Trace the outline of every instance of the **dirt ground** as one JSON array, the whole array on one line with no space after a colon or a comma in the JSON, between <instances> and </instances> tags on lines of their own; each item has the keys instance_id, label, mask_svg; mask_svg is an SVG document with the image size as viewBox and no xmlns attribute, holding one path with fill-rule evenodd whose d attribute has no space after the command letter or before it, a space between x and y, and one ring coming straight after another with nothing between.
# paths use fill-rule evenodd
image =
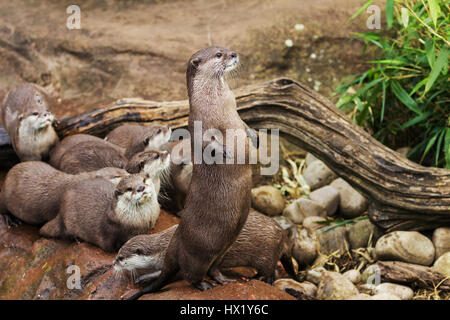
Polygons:
<instances>
[{"instance_id":1,"label":"dirt ground","mask_svg":"<svg viewBox=\"0 0 450 320\"><path fill-rule=\"evenodd\" d=\"M59 116L81 112L97 104L124 97L141 97L153 100L177 100L186 98L185 75L186 62L193 53L202 47L217 45L231 48L239 53L243 62L242 74L233 85L239 86L282 76L286 76L306 83L328 97L343 77L363 68L362 43L352 39L352 32L368 31L365 25L368 14L364 13L355 21L347 22L348 18L363 4L364 0L249 0L140 1L84 1L81 5L81 30L70 30L65 26L68 15L65 10L73 1L46 0L42 1L28 0L10 1L0 0L0 100L9 89L24 81L34 82L44 86L57 98L58 105L54 112ZM286 40L292 40L292 46L286 46Z\"/></svg>"}]
</instances>

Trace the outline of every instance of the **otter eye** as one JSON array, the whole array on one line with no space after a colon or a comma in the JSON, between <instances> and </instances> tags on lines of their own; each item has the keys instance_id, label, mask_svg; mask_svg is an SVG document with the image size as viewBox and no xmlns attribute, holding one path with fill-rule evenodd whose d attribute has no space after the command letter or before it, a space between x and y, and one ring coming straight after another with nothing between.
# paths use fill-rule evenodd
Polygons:
<instances>
[{"instance_id":1,"label":"otter eye","mask_svg":"<svg viewBox=\"0 0 450 320\"><path fill-rule=\"evenodd\" d=\"M131 187L129 188L126 189L127 192L131 192L133 190Z\"/></svg>"},{"instance_id":2,"label":"otter eye","mask_svg":"<svg viewBox=\"0 0 450 320\"><path fill-rule=\"evenodd\" d=\"M222 53L218 52L217 51L216 56L217 58L221 58L222 57Z\"/></svg>"},{"instance_id":3,"label":"otter eye","mask_svg":"<svg viewBox=\"0 0 450 320\"><path fill-rule=\"evenodd\" d=\"M137 255L142 255L142 250L141 249L137 249L136 252Z\"/></svg>"},{"instance_id":4,"label":"otter eye","mask_svg":"<svg viewBox=\"0 0 450 320\"><path fill-rule=\"evenodd\" d=\"M118 261L122 261L123 260L123 256L119 256L117 259Z\"/></svg>"},{"instance_id":5,"label":"otter eye","mask_svg":"<svg viewBox=\"0 0 450 320\"><path fill-rule=\"evenodd\" d=\"M37 116L38 114L38 112L33 112L32 114L33 116Z\"/></svg>"},{"instance_id":6,"label":"otter eye","mask_svg":"<svg viewBox=\"0 0 450 320\"><path fill-rule=\"evenodd\" d=\"M160 129L159 129L157 130L157 134L159 134L163 131Z\"/></svg>"}]
</instances>

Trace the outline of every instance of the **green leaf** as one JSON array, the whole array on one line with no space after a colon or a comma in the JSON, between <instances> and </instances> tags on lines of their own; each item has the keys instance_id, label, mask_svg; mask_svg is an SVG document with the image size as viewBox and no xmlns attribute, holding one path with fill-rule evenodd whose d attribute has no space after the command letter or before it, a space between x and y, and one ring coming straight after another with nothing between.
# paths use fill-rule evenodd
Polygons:
<instances>
[{"instance_id":1,"label":"green leaf","mask_svg":"<svg viewBox=\"0 0 450 320\"><path fill-rule=\"evenodd\" d=\"M425 93L429 91L429 90L433 85L440 72L441 72L444 66L447 65L448 61L448 51L447 47L444 47L441 51L432 69L428 78L429 78L425 88Z\"/></svg>"},{"instance_id":2,"label":"green leaf","mask_svg":"<svg viewBox=\"0 0 450 320\"><path fill-rule=\"evenodd\" d=\"M394 0L387 0L386 5L386 17L387 21L388 29L391 29L393 20L394 4Z\"/></svg>"},{"instance_id":3,"label":"green leaf","mask_svg":"<svg viewBox=\"0 0 450 320\"><path fill-rule=\"evenodd\" d=\"M435 63L435 53L434 40L430 38L431 39L427 39L425 43L425 49L428 62L430 66L432 69Z\"/></svg>"},{"instance_id":4,"label":"green leaf","mask_svg":"<svg viewBox=\"0 0 450 320\"><path fill-rule=\"evenodd\" d=\"M383 122L385 110L386 94L386 83L384 80L382 83L382 107L380 117L380 125Z\"/></svg>"},{"instance_id":5,"label":"green leaf","mask_svg":"<svg viewBox=\"0 0 450 320\"><path fill-rule=\"evenodd\" d=\"M439 159L441 151L441 147L443 139L445 135L445 128L443 128L439 136L436 149L435 160L435 166L438 166L439 163Z\"/></svg>"},{"instance_id":6,"label":"green leaf","mask_svg":"<svg viewBox=\"0 0 450 320\"><path fill-rule=\"evenodd\" d=\"M373 1L374 0L370 0L368 1L354 14L353 14L349 20L350 21L352 20L361 14Z\"/></svg>"},{"instance_id":7,"label":"green leaf","mask_svg":"<svg viewBox=\"0 0 450 320\"><path fill-rule=\"evenodd\" d=\"M371 60L367 62L370 63L377 63L384 64L397 65L401 65L405 64L405 62L400 60L392 59L384 59L380 60Z\"/></svg>"},{"instance_id":8,"label":"green leaf","mask_svg":"<svg viewBox=\"0 0 450 320\"><path fill-rule=\"evenodd\" d=\"M429 141L423 153L421 158L420 162L421 164L423 160L433 145L434 145L439 134L439 132L437 132Z\"/></svg>"},{"instance_id":9,"label":"green leaf","mask_svg":"<svg viewBox=\"0 0 450 320\"><path fill-rule=\"evenodd\" d=\"M418 123L422 121L427 119L433 113L429 112L428 112L421 114L417 116L405 123L401 126L401 129L405 129Z\"/></svg>"},{"instance_id":10,"label":"green leaf","mask_svg":"<svg viewBox=\"0 0 450 320\"><path fill-rule=\"evenodd\" d=\"M441 13L439 5L438 0L428 0L428 2L430 10L430 14L432 18L434 25L437 26L437 20Z\"/></svg>"},{"instance_id":11,"label":"green leaf","mask_svg":"<svg viewBox=\"0 0 450 320\"><path fill-rule=\"evenodd\" d=\"M417 104L408 94L397 81L393 81L392 80L391 85L392 90L395 95L404 105L417 114L421 115L422 113Z\"/></svg>"},{"instance_id":12,"label":"green leaf","mask_svg":"<svg viewBox=\"0 0 450 320\"><path fill-rule=\"evenodd\" d=\"M409 96L413 96L414 93L424 85L425 85L428 80L428 78L425 78L416 85L409 94Z\"/></svg>"},{"instance_id":13,"label":"green leaf","mask_svg":"<svg viewBox=\"0 0 450 320\"><path fill-rule=\"evenodd\" d=\"M444 145L444 153L445 157L446 169L450 169L450 128L446 128L445 140Z\"/></svg>"}]
</instances>

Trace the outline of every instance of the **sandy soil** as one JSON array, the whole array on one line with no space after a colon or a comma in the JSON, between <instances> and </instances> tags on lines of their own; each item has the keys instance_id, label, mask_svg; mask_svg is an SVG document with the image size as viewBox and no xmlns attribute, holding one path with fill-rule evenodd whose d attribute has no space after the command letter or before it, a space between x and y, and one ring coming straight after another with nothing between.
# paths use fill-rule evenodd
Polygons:
<instances>
[{"instance_id":1,"label":"sandy soil","mask_svg":"<svg viewBox=\"0 0 450 320\"><path fill-rule=\"evenodd\" d=\"M93 104L123 97L138 96L155 100L186 99L185 78L185 65L191 54L202 47L216 45L232 48L241 54L244 67L240 80L233 85L239 86L280 76L287 76L305 82L327 96L343 77L360 69L363 61L361 54L362 44L358 41L351 41L352 32L366 31L364 16L350 23L346 20L366 1L360 0L251 0L135 1L83 1L81 8L81 30L68 30L66 26L66 9L73 1L46 0L42 1L27 0L11 1L1 0L0 6L0 98L10 89L23 81L32 81L45 86L59 100L58 116L87 110ZM295 30L295 24L304 24L304 30ZM293 47L287 47L284 42L289 39L293 41Z\"/></svg>"}]
</instances>

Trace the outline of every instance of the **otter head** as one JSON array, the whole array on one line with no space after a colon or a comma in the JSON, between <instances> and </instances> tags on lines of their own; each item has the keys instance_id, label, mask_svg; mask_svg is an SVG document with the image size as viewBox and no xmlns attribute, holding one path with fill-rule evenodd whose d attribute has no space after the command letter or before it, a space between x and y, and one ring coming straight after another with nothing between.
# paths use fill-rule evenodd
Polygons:
<instances>
[{"instance_id":1,"label":"otter head","mask_svg":"<svg viewBox=\"0 0 450 320\"><path fill-rule=\"evenodd\" d=\"M117 186L115 194L117 199L120 201L122 201L134 206L138 206L142 205L146 203L152 198L156 197L154 185L150 179L142 175L137 174L133 174L129 176L121 179L121 180Z\"/></svg>"},{"instance_id":2,"label":"otter head","mask_svg":"<svg viewBox=\"0 0 450 320\"><path fill-rule=\"evenodd\" d=\"M170 154L166 151L145 151L139 153L135 155L128 161L126 169L129 173L139 173L147 175L151 177L159 176L169 168L170 162Z\"/></svg>"},{"instance_id":3,"label":"otter head","mask_svg":"<svg viewBox=\"0 0 450 320\"><path fill-rule=\"evenodd\" d=\"M196 52L189 61L186 74L188 83L189 84L193 79L200 78L204 81L210 81L216 79L223 79L223 76L237 67L239 63L239 58L236 53L227 49L219 47L209 47Z\"/></svg>"},{"instance_id":4,"label":"otter head","mask_svg":"<svg viewBox=\"0 0 450 320\"><path fill-rule=\"evenodd\" d=\"M55 118L53 114L48 111L31 111L26 113L19 116L19 121L21 122L21 126L27 127L35 132L39 132L44 130L52 126L55 122Z\"/></svg>"},{"instance_id":5,"label":"otter head","mask_svg":"<svg viewBox=\"0 0 450 320\"><path fill-rule=\"evenodd\" d=\"M95 173L95 177L97 178L101 177L106 179L108 180L116 186L117 186L122 179L129 176L130 174L126 171L122 169L113 167L107 167L97 170Z\"/></svg>"},{"instance_id":6,"label":"otter head","mask_svg":"<svg viewBox=\"0 0 450 320\"><path fill-rule=\"evenodd\" d=\"M114 270L121 273L124 270L129 271L133 271L136 269L161 269L163 262L163 257L166 248L160 244L160 239L159 234L155 234L151 235L139 235L134 237L129 240L122 246L113 262Z\"/></svg>"},{"instance_id":7,"label":"otter head","mask_svg":"<svg viewBox=\"0 0 450 320\"><path fill-rule=\"evenodd\" d=\"M171 130L169 126L156 124L148 127L147 126L147 130L142 138L142 142L144 146L144 150L159 150L161 146L169 141L171 134Z\"/></svg>"}]
</instances>

